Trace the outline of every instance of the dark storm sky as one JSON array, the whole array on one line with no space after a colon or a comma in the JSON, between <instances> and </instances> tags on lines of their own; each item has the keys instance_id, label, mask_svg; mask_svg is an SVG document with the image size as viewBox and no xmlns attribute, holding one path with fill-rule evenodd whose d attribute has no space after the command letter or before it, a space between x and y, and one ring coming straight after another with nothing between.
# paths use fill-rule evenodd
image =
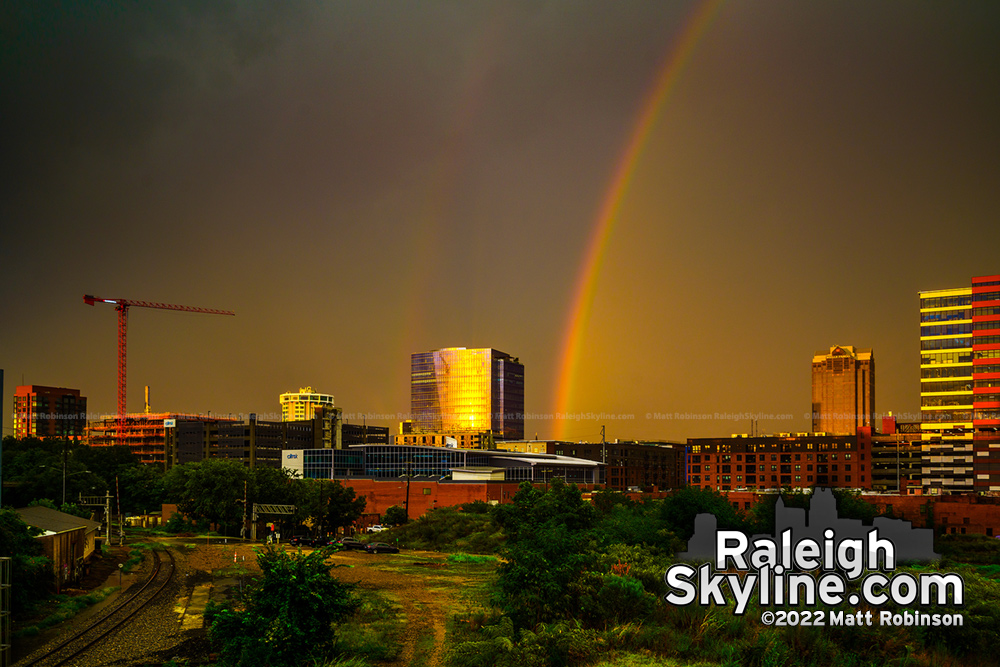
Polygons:
<instances>
[{"instance_id":1,"label":"dark storm sky","mask_svg":"<svg viewBox=\"0 0 1000 667\"><path fill-rule=\"evenodd\" d=\"M0 213L4 227L0 252L0 368L5 369L4 426L9 429L12 387L22 382L80 388L94 413L115 412L116 316L112 306L84 306L83 293L236 310L236 318L134 309L129 318L129 409L142 410L142 385L152 385L154 410L223 413L276 412L278 393L308 385L334 395L347 414L390 425L409 408L409 354L447 346L494 347L519 357L526 367L527 434L550 437L565 329L591 230L656 77L702 3L662 2L250 2L91 3L5 2L0 10ZM573 413L632 414L632 419L575 418L564 432L571 439L630 437L683 439L748 431L746 419L647 419L646 413L793 415L792 419L760 419L761 432L809 430L811 354L836 344L875 348L878 411L918 412L918 290L967 285L972 275L1000 273L1000 4L983 2L723 2L682 68L636 164L600 267L571 406Z\"/></svg>"}]
</instances>

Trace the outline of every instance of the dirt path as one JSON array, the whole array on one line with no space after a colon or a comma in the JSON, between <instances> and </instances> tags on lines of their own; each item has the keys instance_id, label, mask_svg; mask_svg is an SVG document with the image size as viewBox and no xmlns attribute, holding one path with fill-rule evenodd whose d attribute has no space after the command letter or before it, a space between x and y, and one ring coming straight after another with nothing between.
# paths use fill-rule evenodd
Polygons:
<instances>
[{"instance_id":1,"label":"dirt path","mask_svg":"<svg viewBox=\"0 0 1000 667\"><path fill-rule=\"evenodd\" d=\"M364 552L346 551L332 555L331 562L350 567L334 568L334 574L343 581L356 584L365 589L383 591L401 606L405 621L399 640L402 648L396 661L389 664L401 666L438 667L443 664L448 618L453 612L464 580L448 576L442 571L445 555L433 552L407 552L403 554L368 554ZM240 573L259 573L254 546L249 544L206 544L199 539L163 540L170 543L177 559L178 577L175 611L180 617L181 630L176 638L179 643L163 660L177 657L195 660L203 660L211 650L201 623L201 614L208 599L220 600L230 594L229 588L239 585ZM87 582L93 588L117 584L117 563L127 555L127 548L94 568ZM55 628L30 644L47 640L48 633L54 636L69 631L72 623ZM82 621L98 611L103 604L81 614L76 620ZM123 581L126 586L141 575L138 571Z\"/></svg>"},{"instance_id":2,"label":"dirt path","mask_svg":"<svg viewBox=\"0 0 1000 667\"><path fill-rule=\"evenodd\" d=\"M429 552L410 552L398 555L381 554L375 555L357 551L343 551L332 556L331 562L349 567L336 568L333 573L343 581L357 584L362 587L386 592L402 605L406 621L400 640L402 649L396 664L408 667L412 664L433 667L443 664L448 608L454 601L450 591L445 588L430 588L433 582L421 573L409 574L393 566L407 564L419 566L421 570L434 571L440 567L436 562L426 562L426 558L443 559L445 555ZM193 571L206 575L237 564L252 572L259 572L252 546L199 545L196 549L186 553L186 565ZM213 596L224 594L217 577L212 592ZM433 637L432 647L428 647L427 637ZM407 557L418 557L419 563Z\"/></svg>"},{"instance_id":3,"label":"dirt path","mask_svg":"<svg viewBox=\"0 0 1000 667\"><path fill-rule=\"evenodd\" d=\"M427 577L384 569L379 565L386 566L405 561L407 555L374 555L355 552L342 552L333 557L335 563L352 566L335 570L336 576L345 582L355 583L363 587L384 590L396 597L402 603L406 622L401 638L402 650L397 664L404 665L418 664L434 667L443 664L448 607L454 600L446 589L429 587ZM433 646L429 654L421 644L421 639L433 636ZM418 563L422 566L433 568L435 563ZM441 554L419 554L437 556Z\"/></svg>"}]
</instances>

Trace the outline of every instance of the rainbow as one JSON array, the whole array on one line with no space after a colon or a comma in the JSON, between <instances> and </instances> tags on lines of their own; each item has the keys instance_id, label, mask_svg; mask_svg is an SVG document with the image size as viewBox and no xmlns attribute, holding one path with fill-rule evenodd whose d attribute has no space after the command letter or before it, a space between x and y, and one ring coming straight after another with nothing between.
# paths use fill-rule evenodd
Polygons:
<instances>
[{"instance_id":1,"label":"rainbow","mask_svg":"<svg viewBox=\"0 0 1000 667\"><path fill-rule=\"evenodd\" d=\"M675 46L669 51L660 68L654 85L642 104L638 120L620 159L593 226L585 256L575 285L571 308L564 332L560 364L556 379L555 400L556 414L554 439L564 439L567 421L565 416L569 411L584 332L588 323L597 279L608 242L629 185L636 171L642 151L661 112L684 67L689 61L695 47L720 9L725 0L705 0L697 6L688 20Z\"/></svg>"}]
</instances>

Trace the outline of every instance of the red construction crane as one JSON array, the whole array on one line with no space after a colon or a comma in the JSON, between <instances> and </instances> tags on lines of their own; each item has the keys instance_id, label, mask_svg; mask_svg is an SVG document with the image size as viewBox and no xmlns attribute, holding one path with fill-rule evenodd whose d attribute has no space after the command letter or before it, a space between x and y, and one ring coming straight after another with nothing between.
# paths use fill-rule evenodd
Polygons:
<instances>
[{"instance_id":1,"label":"red construction crane","mask_svg":"<svg viewBox=\"0 0 1000 667\"><path fill-rule=\"evenodd\" d=\"M111 304L115 305L118 315L118 382L117 413L118 427L117 439L119 444L123 444L123 433L126 411L126 369L127 347L127 320L129 307L141 307L223 315L236 315L233 311L210 309L170 304L132 300L122 299L106 299L85 295L84 300L87 305L93 305L98 302Z\"/></svg>"}]
</instances>

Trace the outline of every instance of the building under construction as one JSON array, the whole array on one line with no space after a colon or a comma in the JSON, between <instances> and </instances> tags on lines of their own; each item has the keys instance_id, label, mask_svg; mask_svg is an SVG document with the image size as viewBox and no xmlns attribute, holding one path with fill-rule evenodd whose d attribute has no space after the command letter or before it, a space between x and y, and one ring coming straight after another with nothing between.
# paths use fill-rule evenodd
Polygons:
<instances>
[{"instance_id":1,"label":"building under construction","mask_svg":"<svg viewBox=\"0 0 1000 667\"><path fill-rule=\"evenodd\" d=\"M87 429L87 440L91 446L104 446L127 445L143 464L158 465L165 469L169 467L166 444L166 429L175 428L179 422L202 422L216 425L221 422L233 422L233 418L180 413L168 412L164 413L137 413L125 415L123 428L119 428L119 418L115 416L107 416L98 421L91 422Z\"/></svg>"}]
</instances>

